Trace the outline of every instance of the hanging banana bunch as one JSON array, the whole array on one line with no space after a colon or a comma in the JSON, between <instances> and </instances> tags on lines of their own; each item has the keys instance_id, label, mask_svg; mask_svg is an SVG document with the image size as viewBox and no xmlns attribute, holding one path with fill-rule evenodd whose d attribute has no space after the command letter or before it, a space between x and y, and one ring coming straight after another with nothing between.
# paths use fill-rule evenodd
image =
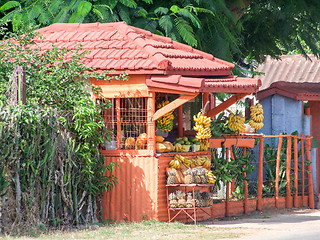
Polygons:
<instances>
[{"instance_id":1,"label":"hanging banana bunch","mask_svg":"<svg viewBox=\"0 0 320 240\"><path fill-rule=\"evenodd\" d=\"M208 183L213 184L214 184L216 180L216 176L214 176L212 171L205 169L208 179Z\"/></svg>"},{"instance_id":2,"label":"hanging banana bunch","mask_svg":"<svg viewBox=\"0 0 320 240\"><path fill-rule=\"evenodd\" d=\"M263 113L263 109L261 104L257 104L250 107L251 114L250 115L252 119L249 121L249 125L253 128L257 130L262 128L264 126L263 121L264 118Z\"/></svg>"},{"instance_id":3,"label":"hanging banana bunch","mask_svg":"<svg viewBox=\"0 0 320 240\"><path fill-rule=\"evenodd\" d=\"M199 142L201 142L200 147L200 149L198 150L203 151L207 151L209 148L209 142L206 140L203 139Z\"/></svg>"},{"instance_id":4,"label":"hanging banana bunch","mask_svg":"<svg viewBox=\"0 0 320 240\"><path fill-rule=\"evenodd\" d=\"M197 131L196 138L199 139L206 139L211 137L211 131L210 127L211 123L211 118L203 115L202 114L200 111L198 114L193 116L194 122L195 120L195 125L194 130Z\"/></svg>"},{"instance_id":5,"label":"hanging banana bunch","mask_svg":"<svg viewBox=\"0 0 320 240\"><path fill-rule=\"evenodd\" d=\"M245 124L245 119L242 114L241 112L238 114L236 114L230 113L229 117L228 126L229 128L239 132L241 133L245 131L245 127L244 122Z\"/></svg>"},{"instance_id":6,"label":"hanging banana bunch","mask_svg":"<svg viewBox=\"0 0 320 240\"><path fill-rule=\"evenodd\" d=\"M170 112L166 114L162 117L157 120L157 128L160 130L164 131L168 131L168 132L172 130L173 126L173 120L174 118L173 111ZM157 109L159 109L163 107L168 104L169 104L169 101L167 99L166 101L162 101L157 107Z\"/></svg>"}]
</instances>

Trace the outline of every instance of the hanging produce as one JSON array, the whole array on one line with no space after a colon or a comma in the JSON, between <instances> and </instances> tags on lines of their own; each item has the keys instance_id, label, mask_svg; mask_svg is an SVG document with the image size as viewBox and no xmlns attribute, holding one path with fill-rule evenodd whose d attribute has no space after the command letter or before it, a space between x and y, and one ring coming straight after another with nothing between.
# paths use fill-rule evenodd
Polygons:
<instances>
[{"instance_id":1,"label":"hanging produce","mask_svg":"<svg viewBox=\"0 0 320 240\"><path fill-rule=\"evenodd\" d=\"M228 126L229 128L241 133L245 131L245 119L242 114L241 112L239 113L235 113L237 114L230 113L229 117Z\"/></svg>"},{"instance_id":2,"label":"hanging produce","mask_svg":"<svg viewBox=\"0 0 320 240\"><path fill-rule=\"evenodd\" d=\"M212 171L205 169L208 179L208 183L213 184L215 183L216 179L216 177L214 176Z\"/></svg>"},{"instance_id":3,"label":"hanging produce","mask_svg":"<svg viewBox=\"0 0 320 240\"><path fill-rule=\"evenodd\" d=\"M201 140L200 149L200 151L207 151L209 148L209 142L206 140Z\"/></svg>"},{"instance_id":4,"label":"hanging produce","mask_svg":"<svg viewBox=\"0 0 320 240\"><path fill-rule=\"evenodd\" d=\"M170 112L166 114L162 117L157 120L157 128L160 130L164 131L168 131L168 132L172 130L173 126L173 120L174 118L173 111ZM159 109L169 104L169 101L167 99L166 101L162 101L158 106L158 110Z\"/></svg>"},{"instance_id":5,"label":"hanging produce","mask_svg":"<svg viewBox=\"0 0 320 240\"><path fill-rule=\"evenodd\" d=\"M210 127L211 123L211 118L203 115L202 114L200 111L198 114L193 116L194 122L195 120L195 125L194 130L197 131L196 138L199 139L206 139L211 137L211 131Z\"/></svg>"},{"instance_id":6,"label":"hanging produce","mask_svg":"<svg viewBox=\"0 0 320 240\"><path fill-rule=\"evenodd\" d=\"M249 125L253 128L257 130L262 128L264 126L263 121L264 118L263 113L263 109L261 104L257 104L250 107L251 114L250 115L252 119L249 121Z\"/></svg>"}]
</instances>

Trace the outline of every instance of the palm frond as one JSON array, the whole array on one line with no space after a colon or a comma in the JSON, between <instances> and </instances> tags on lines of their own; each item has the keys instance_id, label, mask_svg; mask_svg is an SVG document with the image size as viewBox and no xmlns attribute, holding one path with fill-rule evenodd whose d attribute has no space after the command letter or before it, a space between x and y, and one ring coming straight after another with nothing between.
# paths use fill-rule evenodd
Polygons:
<instances>
[{"instance_id":1,"label":"palm frond","mask_svg":"<svg viewBox=\"0 0 320 240\"><path fill-rule=\"evenodd\" d=\"M77 15L78 17L82 17L82 18L86 17L91 10L92 8L92 3L91 3L87 1L81 1L77 9Z\"/></svg>"},{"instance_id":2,"label":"palm frond","mask_svg":"<svg viewBox=\"0 0 320 240\"><path fill-rule=\"evenodd\" d=\"M114 9L118 2L118 0L107 0L105 1L106 5L107 5L112 9Z\"/></svg>"},{"instance_id":3,"label":"palm frond","mask_svg":"<svg viewBox=\"0 0 320 240\"><path fill-rule=\"evenodd\" d=\"M123 4L125 6L131 8L136 8L137 7L137 3L133 0L119 0L119 2Z\"/></svg>"},{"instance_id":4,"label":"palm frond","mask_svg":"<svg viewBox=\"0 0 320 240\"><path fill-rule=\"evenodd\" d=\"M48 4L48 10L52 15L53 17L57 15L66 5L65 6L65 1L61 0L53 0L55 1L50 1L50 4Z\"/></svg>"},{"instance_id":5,"label":"palm frond","mask_svg":"<svg viewBox=\"0 0 320 240\"><path fill-rule=\"evenodd\" d=\"M191 21L195 27L200 28L201 28L200 20L192 13L188 10L185 8L182 9L177 13L181 16L183 16L191 20Z\"/></svg>"},{"instance_id":6,"label":"palm frond","mask_svg":"<svg viewBox=\"0 0 320 240\"><path fill-rule=\"evenodd\" d=\"M170 12L171 10L173 13L177 13L182 9L180 7L176 5L172 5L170 8Z\"/></svg>"},{"instance_id":7,"label":"palm frond","mask_svg":"<svg viewBox=\"0 0 320 240\"><path fill-rule=\"evenodd\" d=\"M119 7L117 5L117 8L119 16L121 19L122 20L128 23L129 24L131 24L131 19L129 13L129 9L127 7L123 6Z\"/></svg>"},{"instance_id":8,"label":"palm frond","mask_svg":"<svg viewBox=\"0 0 320 240\"><path fill-rule=\"evenodd\" d=\"M135 11L135 17L140 17L140 16L144 18L146 18L148 15L148 13L144 8L140 7L136 10L138 11Z\"/></svg>"},{"instance_id":9,"label":"palm frond","mask_svg":"<svg viewBox=\"0 0 320 240\"><path fill-rule=\"evenodd\" d=\"M98 18L99 19L103 20L104 18L104 17L101 11L99 11L96 7L92 9L93 13L95 13L95 14Z\"/></svg>"},{"instance_id":10,"label":"palm frond","mask_svg":"<svg viewBox=\"0 0 320 240\"><path fill-rule=\"evenodd\" d=\"M183 40L188 44L194 47L197 46L198 43L196 39L194 34L193 29L187 21L181 17L178 17L174 19L174 20L176 27Z\"/></svg>"},{"instance_id":11,"label":"palm frond","mask_svg":"<svg viewBox=\"0 0 320 240\"><path fill-rule=\"evenodd\" d=\"M93 5L93 11L98 17L99 18L100 18L103 22L108 21L106 20L110 18L110 15L113 15L113 11L109 5Z\"/></svg>"},{"instance_id":12,"label":"palm frond","mask_svg":"<svg viewBox=\"0 0 320 240\"><path fill-rule=\"evenodd\" d=\"M68 21L68 23L79 23L83 22L84 18L85 17L79 16L78 17L77 11L74 11L71 15Z\"/></svg>"},{"instance_id":13,"label":"palm frond","mask_svg":"<svg viewBox=\"0 0 320 240\"><path fill-rule=\"evenodd\" d=\"M159 26L163 29L164 29L166 36L169 36L169 34L171 31L173 27L173 23L171 17L169 15L166 15L162 16L159 20Z\"/></svg>"},{"instance_id":14,"label":"palm frond","mask_svg":"<svg viewBox=\"0 0 320 240\"><path fill-rule=\"evenodd\" d=\"M3 12L13 8L20 7L21 7L20 3L16 1L10 1L4 4L0 7L0 12Z\"/></svg>"},{"instance_id":15,"label":"palm frond","mask_svg":"<svg viewBox=\"0 0 320 240\"><path fill-rule=\"evenodd\" d=\"M159 7L155 9L154 12L156 15L164 15L168 14L169 10L168 8L164 7Z\"/></svg>"},{"instance_id":16,"label":"palm frond","mask_svg":"<svg viewBox=\"0 0 320 240\"><path fill-rule=\"evenodd\" d=\"M69 16L70 18L70 14L67 10L67 7L63 7L58 14L54 17L53 22L54 23L64 22L68 22Z\"/></svg>"},{"instance_id":17,"label":"palm frond","mask_svg":"<svg viewBox=\"0 0 320 240\"><path fill-rule=\"evenodd\" d=\"M37 18L40 24L43 25L49 24L51 21L51 17L48 13L46 8L40 3L34 6L34 8L36 8L38 12L38 16Z\"/></svg>"},{"instance_id":18,"label":"palm frond","mask_svg":"<svg viewBox=\"0 0 320 240\"><path fill-rule=\"evenodd\" d=\"M153 0L142 0L146 3L151 4L153 3Z\"/></svg>"},{"instance_id":19,"label":"palm frond","mask_svg":"<svg viewBox=\"0 0 320 240\"><path fill-rule=\"evenodd\" d=\"M12 23L13 31L17 31L19 28L21 24L22 16L22 14L21 13L17 11L13 16L12 19Z\"/></svg>"}]
</instances>

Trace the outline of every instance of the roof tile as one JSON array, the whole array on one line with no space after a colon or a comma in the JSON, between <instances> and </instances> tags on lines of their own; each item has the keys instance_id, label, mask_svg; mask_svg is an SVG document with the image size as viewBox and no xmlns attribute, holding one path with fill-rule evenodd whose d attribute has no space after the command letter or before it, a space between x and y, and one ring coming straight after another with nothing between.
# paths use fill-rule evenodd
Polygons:
<instances>
[{"instance_id":1,"label":"roof tile","mask_svg":"<svg viewBox=\"0 0 320 240\"><path fill-rule=\"evenodd\" d=\"M88 32L90 33L84 38L84 41L96 41L96 39L100 37L103 33L102 31L96 31L92 32Z\"/></svg>"},{"instance_id":2,"label":"roof tile","mask_svg":"<svg viewBox=\"0 0 320 240\"><path fill-rule=\"evenodd\" d=\"M269 57L267 58L265 63L259 65L256 71L264 73L265 74L257 76L262 80L262 86L260 90L261 91L270 87L274 83L278 82L297 83L320 83L320 60L313 56L309 56L310 60L301 55L284 55L280 56L280 60L272 59Z\"/></svg>"},{"instance_id":3,"label":"roof tile","mask_svg":"<svg viewBox=\"0 0 320 240\"><path fill-rule=\"evenodd\" d=\"M73 49L76 45L81 44L83 49L91 51L87 55L83 61L88 66L98 69L113 69L117 70L122 69L130 69L132 73L138 74L142 70L150 70L150 73L162 71L182 71L186 75L207 75L211 76L230 75L234 65L213 57L212 55L202 52L184 44L176 42L169 38L153 34L148 31L129 26L124 22L117 22L117 23L63 24L56 24L37 30L44 38L43 40L37 37L35 40L42 50L51 48L50 42L56 42L56 45L62 48Z\"/></svg>"},{"instance_id":4,"label":"roof tile","mask_svg":"<svg viewBox=\"0 0 320 240\"><path fill-rule=\"evenodd\" d=\"M73 41L82 42L84 39L89 33L90 32L79 32L77 33L70 38L70 41Z\"/></svg>"}]
</instances>

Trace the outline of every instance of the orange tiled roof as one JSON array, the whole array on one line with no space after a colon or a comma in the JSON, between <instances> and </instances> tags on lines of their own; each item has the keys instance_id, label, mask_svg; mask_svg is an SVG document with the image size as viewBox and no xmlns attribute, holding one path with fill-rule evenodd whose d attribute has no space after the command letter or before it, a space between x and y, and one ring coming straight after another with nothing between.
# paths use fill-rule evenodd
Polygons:
<instances>
[{"instance_id":1,"label":"orange tiled roof","mask_svg":"<svg viewBox=\"0 0 320 240\"><path fill-rule=\"evenodd\" d=\"M179 75L162 75L152 75L147 79L146 83L148 87L155 87L175 90L189 92L212 92L235 93L245 93L256 92L261 85L261 81L259 79L247 78L242 78L237 76L215 77L187 77Z\"/></svg>"},{"instance_id":2,"label":"orange tiled roof","mask_svg":"<svg viewBox=\"0 0 320 240\"><path fill-rule=\"evenodd\" d=\"M169 38L153 34L151 32L130 26L123 22L115 23L90 23L86 24L74 23L57 23L38 30L40 36L35 39L37 47L46 50L50 48L53 41L57 47L64 47L68 49L74 49L77 45L81 44L83 49L91 51L86 56L83 63L88 67L92 67L96 70L115 70L114 74L126 71L125 72L129 74L171 74L213 76L225 76L230 75L234 64L215 58L211 55L195 49L187 45L176 42Z\"/></svg>"}]
</instances>

